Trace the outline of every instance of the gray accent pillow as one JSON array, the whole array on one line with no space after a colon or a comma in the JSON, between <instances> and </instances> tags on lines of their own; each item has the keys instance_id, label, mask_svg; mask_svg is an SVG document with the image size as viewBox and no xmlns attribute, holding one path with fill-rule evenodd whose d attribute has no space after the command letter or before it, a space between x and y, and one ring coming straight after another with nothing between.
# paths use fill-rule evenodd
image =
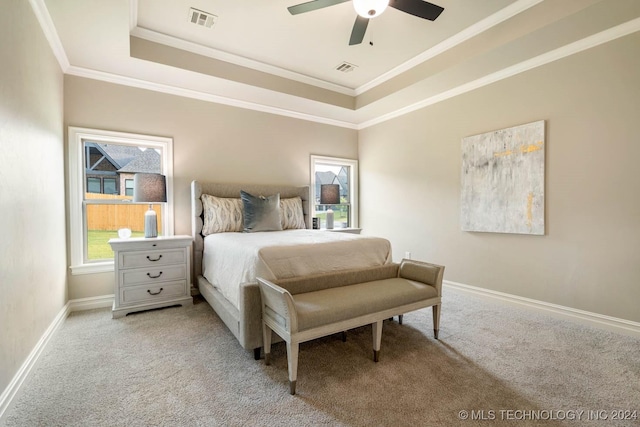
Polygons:
<instances>
[{"instance_id":1,"label":"gray accent pillow","mask_svg":"<svg viewBox=\"0 0 640 427\"><path fill-rule=\"evenodd\" d=\"M247 192L241 191L241 197L244 209L244 232L273 231L277 231L282 230L280 215L280 197L279 193L268 197L260 196L255 196Z\"/></svg>"}]
</instances>

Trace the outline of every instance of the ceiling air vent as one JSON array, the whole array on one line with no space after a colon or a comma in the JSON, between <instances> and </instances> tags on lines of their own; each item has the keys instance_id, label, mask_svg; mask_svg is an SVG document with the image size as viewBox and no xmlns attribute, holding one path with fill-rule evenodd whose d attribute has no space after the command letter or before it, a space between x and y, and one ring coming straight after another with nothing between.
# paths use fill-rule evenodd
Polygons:
<instances>
[{"instance_id":1,"label":"ceiling air vent","mask_svg":"<svg viewBox=\"0 0 640 427\"><path fill-rule=\"evenodd\" d=\"M211 28L215 23L217 16L210 13L199 10L194 8L190 8L189 17L190 22L194 24L208 28Z\"/></svg>"},{"instance_id":2,"label":"ceiling air vent","mask_svg":"<svg viewBox=\"0 0 640 427\"><path fill-rule=\"evenodd\" d=\"M357 66L353 64L351 64L347 62L343 62L335 68L336 70L347 73L353 71Z\"/></svg>"}]
</instances>

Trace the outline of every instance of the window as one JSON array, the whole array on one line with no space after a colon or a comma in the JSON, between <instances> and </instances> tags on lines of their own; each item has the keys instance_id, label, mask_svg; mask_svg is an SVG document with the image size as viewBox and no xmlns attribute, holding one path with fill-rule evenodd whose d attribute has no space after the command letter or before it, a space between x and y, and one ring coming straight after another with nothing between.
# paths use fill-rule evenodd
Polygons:
<instances>
[{"instance_id":1,"label":"window","mask_svg":"<svg viewBox=\"0 0 640 427\"><path fill-rule=\"evenodd\" d=\"M100 178L97 178L87 177L87 192L92 193L101 193L101 182Z\"/></svg>"},{"instance_id":2,"label":"window","mask_svg":"<svg viewBox=\"0 0 640 427\"><path fill-rule=\"evenodd\" d=\"M152 205L158 216L159 235L173 235L172 152L172 139L166 138L69 127L69 201L71 260L72 274L84 274L113 270L113 253L107 240L116 236L119 228L130 228L134 237L144 235L144 214L149 204L133 204L133 175L139 172L160 173L166 176L167 188L167 203Z\"/></svg>"},{"instance_id":3,"label":"window","mask_svg":"<svg viewBox=\"0 0 640 427\"><path fill-rule=\"evenodd\" d=\"M104 178L103 183L103 193L106 194L118 194L117 189L116 183L116 179L114 178Z\"/></svg>"},{"instance_id":4,"label":"window","mask_svg":"<svg viewBox=\"0 0 640 427\"><path fill-rule=\"evenodd\" d=\"M133 179L125 179L125 195L129 196L133 196Z\"/></svg>"},{"instance_id":5,"label":"window","mask_svg":"<svg viewBox=\"0 0 640 427\"><path fill-rule=\"evenodd\" d=\"M312 155L310 168L311 174L311 196L312 216L320 218L321 228L325 227L326 210L332 209L334 213L334 228L358 227L358 184L357 180L358 174L358 164L357 160L318 156ZM338 185L340 204L326 205L321 203L321 192L322 186L328 184Z\"/></svg>"}]
</instances>

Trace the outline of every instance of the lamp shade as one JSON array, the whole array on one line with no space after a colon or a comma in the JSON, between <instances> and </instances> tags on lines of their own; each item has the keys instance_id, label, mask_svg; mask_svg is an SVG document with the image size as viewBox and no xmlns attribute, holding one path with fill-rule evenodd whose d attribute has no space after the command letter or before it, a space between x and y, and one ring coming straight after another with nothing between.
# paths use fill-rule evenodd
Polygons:
<instances>
[{"instance_id":1,"label":"lamp shade","mask_svg":"<svg viewBox=\"0 0 640 427\"><path fill-rule=\"evenodd\" d=\"M166 188L166 180L165 175L149 173L136 173L134 176L134 189L133 202L146 203L154 203L165 202L167 201Z\"/></svg>"},{"instance_id":2,"label":"lamp shade","mask_svg":"<svg viewBox=\"0 0 640 427\"><path fill-rule=\"evenodd\" d=\"M320 204L324 204L331 205L340 204L340 186L337 184L326 184L322 185L321 184Z\"/></svg>"},{"instance_id":3,"label":"lamp shade","mask_svg":"<svg viewBox=\"0 0 640 427\"><path fill-rule=\"evenodd\" d=\"M359 15L364 18L373 18L378 16L383 13L389 4L389 0L353 0L353 4L354 8Z\"/></svg>"}]
</instances>

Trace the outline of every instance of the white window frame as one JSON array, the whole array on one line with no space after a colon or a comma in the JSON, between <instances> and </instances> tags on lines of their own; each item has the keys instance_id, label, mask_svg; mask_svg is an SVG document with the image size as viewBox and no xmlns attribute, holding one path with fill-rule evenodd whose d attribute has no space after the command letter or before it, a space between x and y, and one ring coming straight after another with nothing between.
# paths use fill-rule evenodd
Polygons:
<instances>
[{"instance_id":1,"label":"white window frame","mask_svg":"<svg viewBox=\"0 0 640 427\"><path fill-rule=\"evenodd\" d=\"M349 167L349 183L350 205L350 228L359 228L359 221L358 223L359 214L358 175L358 160L343 158L331 157L315 155L310 155L310 207L312 218L316 215L315 207L316 193L316 184L315 180L316 164L320 164L336 166L345 166Z\"/></svg>"},{"instance_id":2,"label":"white window frame","mask_svg":"<svg viewBox=\"0 0 640 427\"><path fill-rule=\"evenodd\" d=\"M85 212L84 193L85 189L84 176L84 141L99 142L126 145L145 146L162 150L162 172L166 177L167 203L161 205L163 222L162 227L162 235L171 236L174 232L173 169L173 138L170 138L76 127L68 127L68 154L69 158L68 171L69 199L69 233L71 260L71 275L99 273L114 271L114 260L103 260L92 262L85 261Z\"/></svg>"}]
</instances>

